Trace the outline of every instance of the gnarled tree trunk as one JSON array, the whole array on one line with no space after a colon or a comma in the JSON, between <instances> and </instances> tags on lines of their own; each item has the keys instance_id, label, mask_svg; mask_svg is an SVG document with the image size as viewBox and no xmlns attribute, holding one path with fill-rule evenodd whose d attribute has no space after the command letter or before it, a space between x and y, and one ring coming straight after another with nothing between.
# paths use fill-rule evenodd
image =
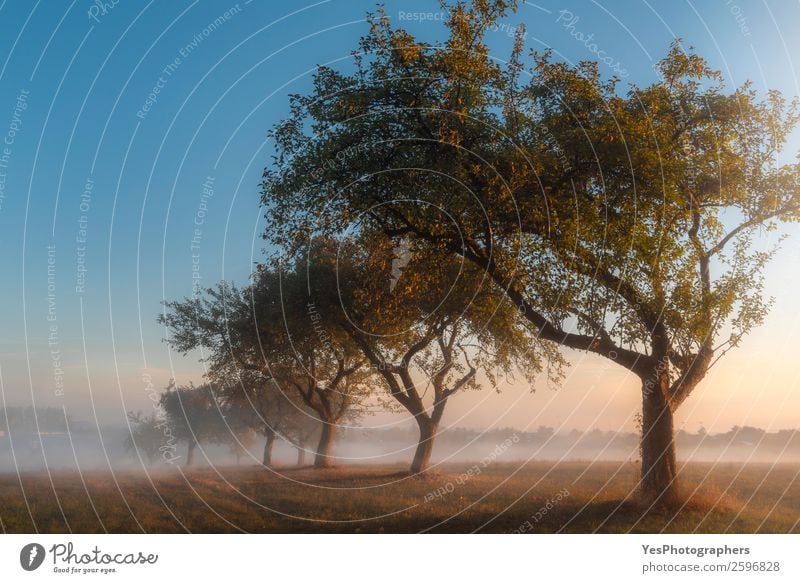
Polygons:
<instances>
[{"instance_id":1,"label":"gnarled tree trunk","mask_svg":"<svg viewBox=\"0 0 800 583\"><path fill-rule=\"evenodd\" d=\"M679 501L676 465L676 454L674 438L673 412L667 396L669 389L669 376L666 371L657 369L643 382L642 436L641 449L642 459L640 491L647 503L671 507L675 506Z\"/></svg>"},{"instance_id":2,"label":"gnarled tree trunk","mask_svg":"<svg viewBox=\"0 0 800 583\"><path fill-rule=\"evenodd\" d=\"M305 444L301 444L297 449L297 459L296 464L301 467L305 465L305 457L306 455Z\"/></svg>"},{"instance_id":3,"label":"gnarled tree trunk","mask_svg":"<svg viewBox=\"0 0 800 583\"><path fill-rule=\"evenodd\" d=\"M419 440L410 470L412 474L419 474L425 471L429 466L432 454L434 442L438 429L438 423L431 420L428 416L420 414L415 417L419 428Z\"/></svg>"},{"instance_id":4,"label":"gnarled tree trunk","mask_svg":"<svg viewBox=\"0 0 800 583\"><path fill-rule=\"evenodd\" d=\"M334 438L335 426L330 422L323 420L320 438L316 452L314 464L315 468L323 468L333 466L333 460L331 456L331 452Z\"/></svg>"}]
</instances>

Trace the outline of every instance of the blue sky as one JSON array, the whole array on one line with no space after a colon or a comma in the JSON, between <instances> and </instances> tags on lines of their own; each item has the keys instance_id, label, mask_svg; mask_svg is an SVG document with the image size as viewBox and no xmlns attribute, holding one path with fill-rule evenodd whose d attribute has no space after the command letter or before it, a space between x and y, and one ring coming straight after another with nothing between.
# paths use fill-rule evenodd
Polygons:
<instances>
[{"instance_id":1,"label":"blue sky","mask_svg":"<svg viewBox=\"0 0 800 583\"><path fill-rule=\"evenodd\" d=\"M287 113L287 94L307 91L314 66L323 62L349 68L350 52L367 29L363 18L373 2L345 0L323 2L221 1L117 2L51 1L7 0L0 2L0 133L8 140L0 166L0 269L4 276L0 288L0 367L3 399L9 404L65 405L77 418L123 422L125 410L146 408L150 379L159 388L171 377L199 379L203 369L196 361L169 353L156 319L162 299L189 295L198 273L204 286L223 278L245 281L262 248L257 186L270 152L266 131ZM654 81L652 67L678 35L723 72L731 87L751 78L758 89L773 88L798 96L800 5L796 2L542 2L524 2L488 39L498 59L508 56L511 27L525 24L529 48L552 47L557 57L573 61L609 57L604 73L625 72L623 83ZM501 424L519 426L531 422L527 409L546 407L568 427L627 428L638 399L626 374L613 372L604 383L592 384L602 364L582 356L560 396L535 396L527 406L509 406L519 396L512 391L491 405L476 406L485 396L470 397L454 408L452 423L483 426L502 418ZM793 237L770 270L776 306L766 331L755 335L721 374L720 386L748 377L740 371L756 358L790 358L799 301L795 300L797 237ZM424 40L435 41L444 34L437 1L386 1L388 15ZM691 421L726 429L735 421L729 394L721 388L696 402ZM784 392L797 388L797 377L787 374L769 381L779 387L758 395L765 403L786 398ZM584 413L576 412L574 395L589 383L594 387ZM773 419L767 413L753 417L753 424L786 426L791 417ZM599 423L590 412L613 400L612 411ZM791 150L800 148L795 136Z\"/></svg>"}]
</instances>

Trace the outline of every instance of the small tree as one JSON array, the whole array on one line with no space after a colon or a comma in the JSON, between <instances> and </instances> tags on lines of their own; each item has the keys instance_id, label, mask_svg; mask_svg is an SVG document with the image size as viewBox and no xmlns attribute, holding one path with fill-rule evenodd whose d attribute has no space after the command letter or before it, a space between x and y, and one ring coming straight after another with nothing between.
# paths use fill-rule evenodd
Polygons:
<instances>
[{"instance_id":1,"label":"small tree","mask_svg":"<svg viewBox=\"0 0 800 583\"><path fill-rule=\"evenodd\" d=\"M161 452L165 441L165 437L161 422L154 413L146 417L142 412L129 412L127 413L129 431L124 442L126 451L131 453L136 452L147 460L148 465L152 465Z\"/></svg>"},{"instance_id":2,"label":"small tree","mask_svg":"<svg viewBox=\"0 0 800 583\"><path fill-rule=\"evenodd\" d=\"M194 466L196 446L202 442L220 442L226 434L224 423L224 418L221 413L214 389L211 384L178 386L171 382L160 398L160 404L165 413L166 419L170 426L174 438L187 444L186 467Z\"/></svg>"},{"instance_id":3,"label":"small tree","mask_svg":"<svg viewBox=\"0 0 800 583\"><path fill-rule=\"evenodd\" d=\"M256 439L256 432L248 427L234 434L230 434L230 440L228 440L228 451L235 456L237 466L241 463L241 457L248 454Z\"/></svg>"},{"instance_id":4,"label":"small tree","mask_svg":"<svg viewBox=\"0 0 800 583\"><path fill-rule=\"evenodd\" d=\"M237 368L235 362L231 360L234 370L226 374L229 378L233 373L239 378L235 381L229 379L229 383L222 392L228 409L232 408L238 411L238 415L249 428L265 438L262 460L262 465L271 468L275 441L282 438L296 447L307 447L312 436L319 433L320 422L312 410L308 410L292 393L285 393L275 378L267 378L259 371ZM220 377L221 371L218 367L214 374Z\"/></svg>"},{"instance_id":5,"label":"small tree","mask_svg":"<svg viewBox=\"0 0 800 583\"><path fill-rule=\"evenodd\" d=\"M241 456L247 453L254 442L256 433L260 433L261 425L258 421L258 416L249 403L231 398L231 391L226 387L219 390L217 397L217 410L220 417L218 422L220 434L219 441L227 445L228 449L236 458L237 466L240 462Z\"/></svg>"},{"instance_id":6,"label":"small tree","mask_svg":"<svg viewBox=\"0 0 800 583\"><path fill-rule=\"evenodd\" d=\"M205 296L167 303L167 312L159 318L172 332L169 341L175 348L184 352L201 347L208 348L212 374L234 378L243 372L265 382L271 383L277 392L263 392L264 398L277 395L279 402L286 404L286 395L293 394L293 402L311 410L320 421L321 427L314 463L315 467L326 467L332 463L331 452L337 425L361 413L361 404L369 392L362 357L356 346L340 331L328 331L304 289L302 267L296 264L284 271L276 267L266 267L256 275L254 283L242 290L225 283L206 291ZM277 435L271 423L267 435L268 447Z\"/></svg>"}]
</instances>

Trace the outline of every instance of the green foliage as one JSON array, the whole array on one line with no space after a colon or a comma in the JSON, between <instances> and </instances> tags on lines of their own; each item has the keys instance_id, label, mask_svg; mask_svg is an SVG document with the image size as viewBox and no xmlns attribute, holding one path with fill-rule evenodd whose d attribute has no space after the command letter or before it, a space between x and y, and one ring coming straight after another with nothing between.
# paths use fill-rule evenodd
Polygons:
<instances>
[{"instance_id":1,"label":"green foliage","mask_svg":"<svg viewBox=\"0 0 800 583\"><path fill-rule=\"evenodd\" d=\"M325 320L342 328L354 339L372 365L389 384L390 391L403 404L430 391L436 404L460 390L480 388L478 370L492 387L497 388L501 379L518 372L530 381L542 372L545 360L553 380L561 373L561 359L551 344L540 341L529 331L519 313L497 287L472 265L453 256L436 253L414 241L398 246L383 236L363 236L362 238L316 239L309 245L309 282L337 278L337 296L319 295L317 301ZM387 378L387 373L402 377L409 372L402 389ZM404 256L402 271L395 269L399 248Z\"/></svg>"},{"instance_id":2,"label":"green foliage","mask_svg":"<svg viewBox=\"0 0 800 583\"><path fill-rule=\"evenodd\" d=\"M720 74L677 41L658 65L654 84L622 90L615 79L602 80L596 62L567 64L535 51L526 62L519 39L506 66L491 58L483 40L486 25L506 13L506 2L459 3L449 23L448 41L436 48L391 25L384 12L371 16L371 31L360 43L353 74L319 68L311 94L291 97L291 116L273 131L277 152L273 165L265 169L261 195L267 221L265 237L273 243L299 249L314 235L351 232L409 239L412 246L464 258L504 292L540 339L608 357L646 379L655 374L668 374L665 396L673 408L678 407L718 359L763 320L772 300L763 296L763 269L776 249L763 243L762 234L799 218L798 164L778 165L778 157L798 119L797 104L772 91L762 100L749 83L726 93Z\"/></svg>"}]
</instances>

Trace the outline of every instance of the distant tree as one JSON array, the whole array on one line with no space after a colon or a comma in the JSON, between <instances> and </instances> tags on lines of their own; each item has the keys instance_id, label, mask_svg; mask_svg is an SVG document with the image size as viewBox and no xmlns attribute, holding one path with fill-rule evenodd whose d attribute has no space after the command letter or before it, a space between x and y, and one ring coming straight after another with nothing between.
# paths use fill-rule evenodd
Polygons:
<instances>
[{"instance_id":1,"label":"distant tree","mask_svg":"<svg viewBox=\"0 0 800 583\"><path fill-rule=\"evenodd\" d=\"M798 121L797 105L773 90L761 101L750 83L726 94L721 75L677 42L654 70L659 79L648 86L620 90L615 79L602 80L597 63L568 64L537 53L525 64L520 33L505 66L491 56L484 40L486 30L517 3L492 0L450 6L449 35L443 43L427 44L391 24L384 11L370 18L371 31L361 42L352 74L319 68L311 93L292 97L290 115L272 134L278 144L275 164L265 170L263 186L267 239L282 245L300 245L313 233L340 233L360 216L365 226L399 240L406 237L444 253L452 253L477 266L503 290L541 339L610 359L640 377L642 401L642 495L655 504L678 505L673 415L724 354L763 320L771 301L763 295L763 270L775 249L758 241L759 234L800 218L797 164L780 165L777 158Z\"/></svg>"},{"instance_id":2,"label":"distant tree","mask_svg":"<svg viewBox=\"0 0 800 583\"><path fill-rule=\"evenodd\" d=\"M217 441L227 446L228 450L235 456L238 466L242 455L247 453L255 440L256 434L261 433L261 426L258 415L249 402L231 398L231 393L229 387L219 387L216 392L217 412L219 416L217 423L219 434Z\"/></svg>"},{"instance_id":3,"label":"distant tree","mask_svg":"<svg viewBox=\"0 0 800 583\"><path fill-rule=\"evenodd\" d=\"M306 463L306 453L314 448L313 443L319 441L321 432L322 425L320 421L313 410L309 411L302 411L295 409L296 413L288 418L291 422L287 423L281 433L282 437L297 450L296 466L304 466Z\"/></svg>"},{"instance_id":4,"label":"distant tree","mask_svg":"<svg viewBox=\"0 0 800 583\"><path fill-rule=\"evenodd\" d=\"M11 434L15 432L22 433L62 433L68 431L71 420L64 409L52 407L29 407L9 407L0 409L0 429Z\"/></svg>"},{"instance_id":5,"label":"distant tree","mask_svg":"<svg viewBox=\"0 0 800 583\"><path fill-rule=\"evenodd\" d=\"M206 442L220 443L224 440L227 433L220 407L214 388L211 384L179 386L171 383L161 395L160 402L175 440L187 443L186 467L194 466L196 448L199 443Z\"/></svg>"},{"instance_id":6,"label":"distant tree","mask_svg":"<svg viewBox=\"0 0 800 583\"><path fill-rule=\"evenodd\" d=\"M127 412L129 431L125 439L125 450L131 453L135 452L144 457L150 466L157 458L161 452L165 442L165 434L162 426L163 422L154 414L146 416L139 412Z\"/></svg>"},{"instance_id":7,"label":"distant tree","mask_svg":"<svg viewBox=\"0 0 800 583\"><path fill-rule=\"evenodd\" d=\"M229 434L228 447L229 452L235 456L237 466L241 463L241 457L248 454L256 439L256 432L248 427L242 429L238 432Z\"/></svg>"},{"instance_id":8,"label":"distant tree","mask_svg":"<svg viewBox=\"0 0 800 583\"><path fill-rule=\"evenodd\" d=\"M239 411L238 415L249 428L265 438L262 460L262 466L272 467L272 454L275 442L279 439L283 439L297 447L306 448L311 437L319 434L320 422L313 410L309 410L293 393L284 393L276 379L265 377L261 371L237 368L235 361L230 361L236 370L224 374L230 377L231 373L237 375L238 380L229 382L222 392L227 408ZM215 376L220 377L220 369L216 369Z\"/></svg>"},{"instance_id":9,"label":"distant tree","mask_svg":"<svg viewBox=\"0 0 800 583\"><path fill-rule=\"evenodd\" d=\"M166 312L158 319L172 331L168 342L183 353L202 347L208 350L212 377L220 374L232 379L243 373L259 378L259 382L274 383L279 392L264 392L264 397L293 395L293 403L311 410L320 421L321 427L314 463L315 467L326 467L333 461L331 450L338 425L362 412L362 403L369 395L363 358L358 349L343 332L326 329L325 323L320 321L314 305L308 301L301 265L295 264L286 268L266 267L256 275L253 284L242 290L224 282L200 297L166 303ZM267 449L278 434L270 422L267 432Z\"/></svg>"},{"instance_id":10,"label":"distant tree","mask_svg":"<svg viewBox=\"0 0 800 583\"><path fill-rule=\"evenodd\" d=\"M555 435L555 431L553 427L540 425L535 433L537 439L545 442L551 439Z\"/></svg>"}]
</instances>

